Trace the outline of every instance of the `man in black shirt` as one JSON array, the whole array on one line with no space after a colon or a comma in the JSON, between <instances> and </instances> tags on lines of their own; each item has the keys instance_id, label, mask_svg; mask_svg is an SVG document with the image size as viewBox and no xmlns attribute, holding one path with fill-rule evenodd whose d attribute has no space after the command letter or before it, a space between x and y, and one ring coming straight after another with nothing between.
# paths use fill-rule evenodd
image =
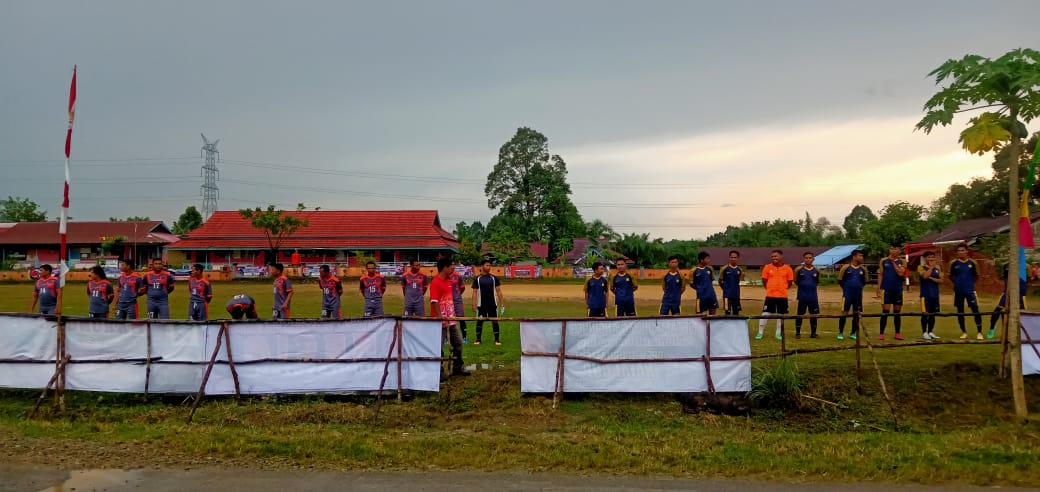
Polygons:
<instances>
[{"instance_id":1,"label":"man in black shirt","mask_svg":"<svg viewBox=\"0 0 1040 492\"><path fill-rule=\"evenodd\" d=\"M501 289L499 278L491 274L491 264L489 260L485 260L481 268L481 273L474 280L471 286L473 294L473 305L478 317L491 318L497 318L500 313L499 309L504 313L504 300ZM480 345L482 341L483 320L478 320L476 324L476 338L475 345ZM501 345L499 324L497 320L492 320L495 345Z\"/></svg>"}]
</instances>

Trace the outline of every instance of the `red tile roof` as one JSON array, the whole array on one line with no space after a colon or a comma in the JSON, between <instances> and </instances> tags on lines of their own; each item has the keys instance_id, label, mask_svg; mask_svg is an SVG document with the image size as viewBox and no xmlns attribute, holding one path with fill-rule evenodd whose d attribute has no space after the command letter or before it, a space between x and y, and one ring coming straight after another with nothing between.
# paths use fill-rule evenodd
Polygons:
<instances>
[{"instance_id":1,"label":"red tile roof","mask_svg":"<svg viewBox=\"0 0 1040 492\"><path fill-rule=\"evenodd\" d=\"M545 243L537 242L530 242L529 247L532 254L533 255L539 258L547 259L549 254L549 245Z\"/></svg>"},{"instance_id":2,"label":"red tile roof","mask_svg":"<svg viewBox=\"0 0 1040 492\"><path fill-rule=\"evenodd\" d=\"M319 249L404 249L410 248L458 250L458 240L441 227L437 211L429 210L394 211L343 211L321 210L317 211L289 211L285 213L308 221L309 225L297 231L281 243L280 248ZM188 234L186 238L168 246L171 250L192 249L266 249L270 246L263 232L255 228L237 211L217 211L201 227Z\"/></svg>"},{"instance_id":3,"label":"red tile roof","mask_svg":"<svg viewBox=\"0 0 1040 492\"><path fill-rule=\"evenodd\" d=\"M99 221L97 222L69 222L67 232L67 243L72 244L99 244L103 242L102 237L125 236L128 243L147 244L166 244L177 239L170 234L170 230L160 221L123 222ZM0 228L0 244L11 245L57 245L60 241L57 222L19 222L6 229Z\"/></svg>"}]
</instances>

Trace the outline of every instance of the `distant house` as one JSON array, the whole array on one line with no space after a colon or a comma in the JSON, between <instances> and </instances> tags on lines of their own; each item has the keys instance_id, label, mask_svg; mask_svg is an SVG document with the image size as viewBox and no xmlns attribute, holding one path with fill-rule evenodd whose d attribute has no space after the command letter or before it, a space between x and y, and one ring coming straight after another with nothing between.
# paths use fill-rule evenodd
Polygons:
<instances>
[{"instance_id":1,"label":"distant house","mask_svg":"<svg viewBox=\"0 0 1040 492\"><path fill-rule=\"evenodd\" d=\"M946 227L942 231L930 233L918 239L914 243L964 242L970 245L981 237L992 236L1010 231L1009 215L1004 215L999 217L979 218L960 221ZM1034 212L1030 217L1034 237L1040 237L1040 212Z\"/></svg>"},{"instance_id":2,"label":"distant house","mask_svg":"<svg viewBox=\"0 0 1040 492\"><path fill-rule=\"evenodd\" d=\"M572 265L580 263L587 259L589 253L594 253L601 257L622 258L629 262L629 259L618 252L611 249L607 246L609 241L605 239L596 240L585 238L574 238L572 248L559 256L555 259L554 263ZM603 249L596 249L601 246Z\"/></svg>"},{"instance_id":3,"label":"distant house","mask_svg":"<svg viewBox=\"0 0 1040 492\"><path fill-rule=\"evenodd\" d=\"M771 251L778 249L783 252L784 263L794 266L802 264L802 257L805 252L811 252L816 256L831 248L824 246L787 246L785 247L700 247L699 251L708 253L711 257L713 265L718 266L728 263L730 251L735 250L740 254L740 264L753 268L759 268L771 262ZM697 258L688 259L692 264L684 266L688 268L696 265Z\"/></svg>"},{"instance_id":4,"label":"distant house","mask_svg":"<svg viewBox=\"0 0 1040 492\"><path fill-rule=\"evenodd\" d=\"M186 261L220 265L229 264L262 265L275 262L290 263L292 254L297 250L303 263L334 262L352 264L356 261L356 250L381 262L402 262L415 259L425 262L435 261L441 255L458 253L459 244L455 237L441 227L438 211L432 210L381 211L352 211L318 210L312 211L293 211L285 213L308 221L309 225L295 232L281 243L278 258L270 258L270 245L263 231L257 229L237 211L216 211L203 225L168 247L172 258L176 255Z\"/></svg>"},{"instance_id":5,"label":"distant house","mask_svg":"<svg viewBox=\"0 0 1040 492\"><path fill-rule=\"evenodd\" d=\"M84 268L96 265L100 259L130 258L140 263L145 259L162 256L165 247L179 239L162 221L109 221L83 222L68 222L67 235L67 244L70 268ZM4 260L14 259L19 265L56 264L59 260L60 250L60 239L57 222L20 222L0 225L0 250ZM110 251L101 252L104 242L115 242Z\"/></svg>"}]
</instances>

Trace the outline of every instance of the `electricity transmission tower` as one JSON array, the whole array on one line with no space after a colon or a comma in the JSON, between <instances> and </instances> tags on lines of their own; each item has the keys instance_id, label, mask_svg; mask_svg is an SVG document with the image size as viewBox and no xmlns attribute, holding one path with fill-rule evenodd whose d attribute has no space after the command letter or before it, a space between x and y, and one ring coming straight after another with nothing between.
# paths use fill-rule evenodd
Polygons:
<instances>
[{"instance_id":1,"label":"electricity transmission tower","mask_svg":"<svg viewBox=\"0 0 1040 492\"><path fill-rule=\"evenodd\" d=\"M205 163L201 169L201 175L204 179L204 183L201 187L201 193L203 197L202 213L204 220L209 218L217 209L217 202L219 195L219 191L216 182L219 178L218 170L215 163L219 160L219 151L216 149L220 139L210 142L205 135L200 133L204 144L202 147L202 153L205 158Z\"/></svg>"}]
</instances>

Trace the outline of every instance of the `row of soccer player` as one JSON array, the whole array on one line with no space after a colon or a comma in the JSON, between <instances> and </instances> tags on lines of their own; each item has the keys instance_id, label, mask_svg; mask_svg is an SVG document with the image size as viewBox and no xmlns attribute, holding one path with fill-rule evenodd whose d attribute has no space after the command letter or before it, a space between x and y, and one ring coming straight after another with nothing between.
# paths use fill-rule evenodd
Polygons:
<instances>
[{"instance_id":1,"label":"row of soccer player","mask_svg":"<svg viewBox=\"0 0 1040 492\"><path fill-rule=\"evenodd\" d=\"M820 278L819 272L814 266L814 255L810 252L803 253L803 263L793 269L784 263L782 250L773 250L770 263L761 268L765 295L762 316L784 315L789 313L788 290L796 285L797 315L820 315L818 288ZM714 286L716 278L709 253L701 252L698 256L698 264L687 279L678 269L678 256L668 258L669 271L663 276L660 315L678 315L681 311L681 298L689 284L695 294L694 313L715 315L720 306ZM614 294L616 316L636 316L634 294L638 287L637 280L628 273L624 262L618 262L616 273L606 277L603 264L595 263L593 275L585 281L584 290L588 317L606 317L608 292ZM901 316L888 316L902 311L906 260L900 256L901 247L892 246L887 257L880 262L877 278L877 296L883 300L879 339L884 341L889 318L893 318L895 340L903 340ZM965 313L965 303L974 315L978 339L983 339L982 323L975 286L979 274L976 262L968 257L967 245L959 245L957 249L957 257L949 263L949 276L953 286L955 307L958 313ZM935 252L926 252L917 270L921 284L919 289L922 308L921 326L923 339L939 339L934 332L936 318L934 314L939 312L939 286L945 277L936 262ZM869 273L863 263L864 251L854 250L849 264L843 266L838 273L838 282L843 291L841 314L863 312L863 292L869 282ZM729 251L729 263L720 268L717 281L722 291L722 308L727 315L741 315L741 281L745 279L745 271L739 264L739 251ZM1006 289L991 317L987 338L993 338L997 324L1006 306ZM844 339L846 318L839 318L837 339ZM1026 281L1020 282L1020 306L1025 307ZM817 338L817 319L810 318L810 338ZM767 320L761 319L755 339L762 339ZM968 338L964 317L958 317L962 338ZM795 319L795 337L800 338L803 319ZM783 319L778 319L775 337L781 338ZM856 339L858 327L852 326L849 338Z\"/></svg>"},{"instance_id":2,"label":"row of soccer player","mask_svg":"<svg viewBox=\"0 0 1040 492\"><path fill-rule=\"evenodd\" d=\"M154 259L150 265L150 270L143 275L136 272L128 259L120 262L121 273L115 286L106 278L106 272L100 267L93 267L87 286L87 294L89 298L88 315L93 318L108 318L112 303L116 305L115 318L120 320L139 319L138 297L144 296L146 300L146 311L148 319L170 319L169 297L175 288L175 277L166 268L161 259ZM471 283L474 311L477 316L492 318L505 312L500 279L491 273L491 262L484 262L480 273ZM404 302L404 316L427 316L424 300L432 279L422 272L420 263L414 259L400 278ZM363 317L384 315L383 296L387 289L386 278L377 271L375 263L368 262L365 273L359 280L358 289L364 300ZM209 305L213 297L212 284L204 277L202 264L194 264L188 281L189 299L188 320L203 321L209 318ZM321 319L337 319L342 317L341 297L344 291L342 283L326 264L319 268L318 283L322 293ZM35 284L33 302L30 311L35 311L38 305L40 314L57 314L61 289L50 265L40 267L41 275ZM291 317L291 304L295 291L291 281L284 273L284 264L272 264L273 290L272 319L287 319ZM452 316L466 314L462 296L466 288L463 277L452 269L449 277L452 288ZM497 321L493 324L496 345L500 343L500 330ZM241 304L241 298L235 297L227 305L228 310ZM477 344L482 337L482 322L477 322ZM461 335L468 341L464 322Z\"/></svg>"}]
</instances>

